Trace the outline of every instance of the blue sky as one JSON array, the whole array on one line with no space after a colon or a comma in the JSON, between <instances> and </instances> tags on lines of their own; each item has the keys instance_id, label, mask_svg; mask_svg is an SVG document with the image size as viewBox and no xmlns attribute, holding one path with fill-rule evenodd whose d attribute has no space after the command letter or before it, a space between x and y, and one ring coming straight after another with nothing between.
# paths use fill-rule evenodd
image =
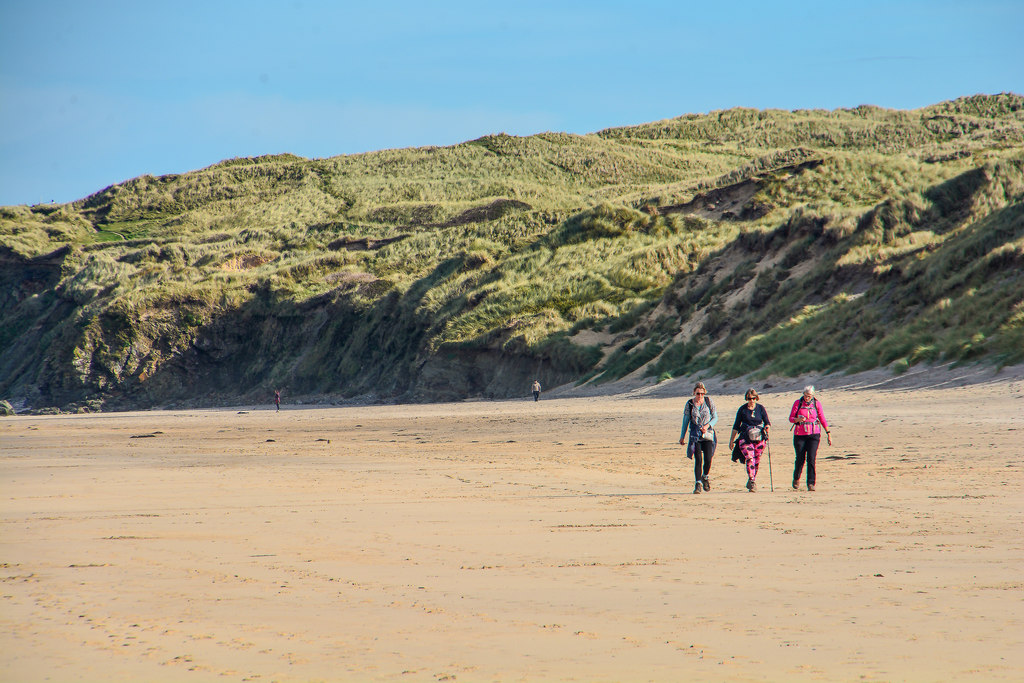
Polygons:
<instances>
[{"instance_id":1,"label":"blue sky","mask_svg":"<svg viewBox=\"0 0 1024 683\"><path fill-rule=\"evenodd\" d=\"M317 158L397 147L452 144L501 131L522 136L550 130L580 133L739 106L783 109L851 107L866 103L891 108L914 108L965 95L1024 91L1024 3L1017 0L806 2L734 1L730 3L636 0L617 2L488 2L375 0L366 2L181 0L162 2L0 0L0 205L71 201L138 175L186 172L229 158L288 152Z\"/></svg>"}]
</instances>

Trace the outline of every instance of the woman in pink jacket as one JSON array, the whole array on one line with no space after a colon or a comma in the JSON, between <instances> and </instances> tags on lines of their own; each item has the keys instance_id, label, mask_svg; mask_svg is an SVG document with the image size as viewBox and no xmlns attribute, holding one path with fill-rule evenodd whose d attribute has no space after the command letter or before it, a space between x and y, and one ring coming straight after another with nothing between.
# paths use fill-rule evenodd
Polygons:
<instances>
[{"instance_id":1,"label":"woman in pink jacket","mask_svg":"<svg viewBox=\"0 0 1024 683\"><path fill-rule=\"evenodd\" d=\"M815 390L814 386L805 386L802 397L794 403L788 420L794 424L794 444L796 456L792 487L797 490L805 461L807 466L807 491L814 491L816 480L815 460L822 429L824 429L829 447L832 445L830 430L820 403L814 396Z\"/></svg>"}]
</instances>

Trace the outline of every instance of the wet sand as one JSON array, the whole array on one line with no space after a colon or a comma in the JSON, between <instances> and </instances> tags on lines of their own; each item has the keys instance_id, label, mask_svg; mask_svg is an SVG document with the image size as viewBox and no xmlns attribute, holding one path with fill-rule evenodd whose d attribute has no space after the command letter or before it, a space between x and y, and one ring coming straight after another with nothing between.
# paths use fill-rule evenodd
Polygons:
<instances>
[{"instance_id":1,"label":"wet sand","mask_svg":"<svg viewBox=\"0 0 1024 683\"><path fill-rule=\"evenodd\" d=\"M1024 680L1024 384L1005 382L956 389L820 392L836 443L819 451L817 492L792 491L793 444L785 422L794 394L766 394L762 401L778 427L771 451L773 493L764 461L757 494L745 492L746 474L721 444L712 469L710 493L692 495L692 467L677 442L683 399L611 397L401 406L170 411L0 419L2 589L0 593L0 678L4 681L168 681L851 680ZM715 397L723 413L722 436L742 399L742 392Z\"/></svg>"}]
</instances>

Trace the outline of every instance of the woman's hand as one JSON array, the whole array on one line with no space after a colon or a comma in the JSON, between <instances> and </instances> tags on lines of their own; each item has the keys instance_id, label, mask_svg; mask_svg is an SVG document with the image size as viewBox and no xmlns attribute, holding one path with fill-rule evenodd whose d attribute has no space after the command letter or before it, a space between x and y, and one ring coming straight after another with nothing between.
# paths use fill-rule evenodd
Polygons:
<instances>
[{"instance_id":1,"label":"woman's hand","mask_svg":"<svg viewBox=\"0 0 1024 683\"><path fill-rule=\"evenodd\" d=\"M833 442L831 437L830 432L826 432L827 442L829 446L831 446Z\"/></svg>"},{"instance_id":2,"label":"woman's hand","mask_svg":"<svg viewBox=\"0 0 1024 683\"><path fill-rule=\"evenodd\" d=\"M679 440L680 445L686 445L686 438L684 437Z\"/></svg>"}]
</instances>

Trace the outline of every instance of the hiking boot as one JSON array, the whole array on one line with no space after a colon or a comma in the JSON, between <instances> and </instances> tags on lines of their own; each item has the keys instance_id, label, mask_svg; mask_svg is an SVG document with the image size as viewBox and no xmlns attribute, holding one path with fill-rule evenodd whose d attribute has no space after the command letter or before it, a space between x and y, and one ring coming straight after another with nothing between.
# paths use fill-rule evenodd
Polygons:
<instances>
[{"instance_id":1,"label":"hiking boot","mask_svg":"<svg viewBox=\"0 0 1024 683\"><path fill-rule=\"evenodd\" d=\"M706 476L702 478L701 483L702 486L704 491L710 491L710 486L708 478Z\"/></svg>"},{"instance_id":2,"label":"hiking boot","mask_svg":"<svg viewBox=\"0 0 1024 683\"><path fill-rule=\"evenodd\" d=\"M792 487L795 491L799 489L799 480L795 479L794 479L792 483Z\"/></svg>"},{"instance_id":3,"label":"hiking boot","mask_svg":"<svg viewBox=\"0 0 1024 683\"><path fill-rule=\"evenodd\" d=\"M807 490L812 492L815 491L815 485L813 484L808 484L807 486Z\"/></svg>"},{"instance_id":4,"label":"hiking boot","mask_svg":"<svg viewBox=\"0 0 1024 683\"><path fill-rule=\"evenodd\" d=\"M746 484L746 487L748 491L752 489L754 483L748 476L748 480Z\"/></svg>"},{"instance_id":5,"label":"hiking boot","mask_svg":"<svg viewBox=\"0 0 1024 683\"><path fill-rule=\"evenodd\" d=\"M756 492L756 482L752 481L751 481L748 487L749 491L753 493L754 492Z\"/></svg>"},{"instance_id":6,"label":"hiking boot","mask_svg":"<svg viewBox=\"0 0 1024 683\"><path fill-rule=\"evenodd\" d=\"M693 491L693 494L700 494L702 491L701 481L697 481L695 485L695 487Z\"/></svg>"}]
</instances>

